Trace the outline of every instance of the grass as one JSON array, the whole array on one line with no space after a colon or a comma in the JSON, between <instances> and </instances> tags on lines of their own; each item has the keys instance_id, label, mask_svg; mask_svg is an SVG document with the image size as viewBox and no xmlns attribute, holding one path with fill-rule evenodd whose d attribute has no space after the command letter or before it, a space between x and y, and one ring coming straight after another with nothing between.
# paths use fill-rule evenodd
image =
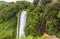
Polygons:
<instances>
[{"instance_id":1,"label":"grass","mask_svg":"<svg viewBox=\"0 0 60 39\"><path fill-rule=\"evenodd\" d=\"M47 39L45 37L45 33L43 36L37 36L35 37L31 35L27 36L23 36L23 35L18 39Z\"/></svg>"}]
</instances>

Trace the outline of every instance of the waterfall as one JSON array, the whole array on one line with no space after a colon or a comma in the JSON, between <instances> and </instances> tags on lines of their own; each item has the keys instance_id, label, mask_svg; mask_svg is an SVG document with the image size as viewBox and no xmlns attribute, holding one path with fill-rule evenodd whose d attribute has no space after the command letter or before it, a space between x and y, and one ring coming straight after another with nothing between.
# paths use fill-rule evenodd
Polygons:
<instances>
[{"instance_id":1,"label":"waterfall","mask_svg":"<svg viewBox=\"0 0 60 39\"><path fill-rule=\"evenodd\" d=\"M21 35L25 35L24 30L26 22L27 14L27 13L28 12L24 11L21 13L21 17L18 13L19 17L18 18L19 22L18 20L18 24L17 27L18 25L17 30L17 35L18 39Z\"/></svg>"}]
</instances>

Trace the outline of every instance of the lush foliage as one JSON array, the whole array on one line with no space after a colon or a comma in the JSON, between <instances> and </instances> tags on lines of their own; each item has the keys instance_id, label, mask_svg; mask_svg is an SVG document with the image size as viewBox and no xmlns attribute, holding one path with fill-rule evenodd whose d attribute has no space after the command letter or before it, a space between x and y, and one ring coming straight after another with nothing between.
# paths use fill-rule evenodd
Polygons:
<instances>
[{"instance_id":1,"label":"lush foliage","mask_svg":"<svg viewBox=\"0 0 60 39\"><path fill-rule=\"evenodd\" d=\"M16 38L17 19L18 17L17 16L18 13L20 13L23 10L27 9L28 8L32 10L32 7L30 5L35 6L32 3L30 4L30 2L24 2L24 1L22 2L22 1L21 2L18 1L15 4L13 1L12 3L7 3L7 4L5 4L4 3L0 5L0 39L13 39ZM29 8L30 6L31 8ZM28 6L29 6L29 7Z\"/></svg>"},{"instance_id":2,"label":"lush foliage","mask_svg":"<svg viewBox=\"0 0 60 39\"><path fill-rule=\"evenodd\" d=\"M59 16L60 14L59 13L60 13L60 3L53 3L53 4L48 5L48 14L49 16L48 16L49 18L47 18L46 26L47 26L46 32L49 33L50 35L55 35L57 36L60 37L59 33L60 34L60 19ZM58 14L59 14L59 15Z\"/></svg>"},{"instance_id":3,"label":"lush foliage","mask_svg":"<svg viewBox=\"0 0 60 39\"><path fill-rule=\"evenodd\" d=\"M20 39L46 39L45 35L43 36L37 36L35 37L31 35L27 36L28 37L24 36L21 36Z\"/></svg>"},{"instance_id":4,"label":"lush foliage","mask_svg":"<svg viewBox=\"0 0 60 39\"><path fill-rule=\"evenodd\" d=\"M26 28L25 26L25 31L26 35L31 35L35 36L38 35L39 31L38 33L39 26L42 20L43 12L41 8L40 7L36 7L33 11L28 11L28 15L26 16L28 16L27 21ZM28 32L27 33L27 31L28 31Z\"/></svg>"},{"instance_id":5,"label":"lush foliage","mask_svg":"<svg viewBox=\"0 0 60 39\"><path fill-rule=\"evenodd\" d=\"M46 27L45 32L48 34L53 35L57 35L55 36L60 37L59 33L60 35L60 30L59 32L60 28L60 3L51 3L49 4L45 5L47 6L41 7L37 7L33 9L35 10L29 11L28 12L28 17L26 26L25 31L26 35L28 36L29 35L33 35L34 36L39 35L39 26L41 25L44 13L46 10L46 18L45 16L46 22Z\"/></svg>"},{"instance_id":6,"label":"lush foliage","mask_svg":"<svg viewBox=\"0 0 60 39\"><path fill-rule=\"evenodd\" d=\"M27 21L25 29L25 33L27 37L24 38L28 39L42 39L44 38L38 36L40 35L39 32L40 26L42 22L43 17L45 14L43 13L46 13L45 20L46 18L46 26L45 33L52 35L57 35L55 36L60 37L60 3L51 3L44 6L36 6L33 4L29 2L25 1L20 1L22 2L17 1L15 4L14 2L0 5L0 39L14 39L16 36L17 20L18 16L17 18L18 13L22 12L24 10L28 11L27 12ZM21 38L23 39L23 37ZM29 35L30 35L30 36L29 37ZM36 37L37 38L35 38L35 37Z\"/></svg>"}]
</instances>

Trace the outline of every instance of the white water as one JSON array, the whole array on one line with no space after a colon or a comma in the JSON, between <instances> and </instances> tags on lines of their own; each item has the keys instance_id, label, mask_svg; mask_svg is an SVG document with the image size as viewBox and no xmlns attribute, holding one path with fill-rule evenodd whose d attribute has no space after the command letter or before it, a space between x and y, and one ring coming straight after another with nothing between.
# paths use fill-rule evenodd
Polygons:
<instances>
[{"instance_id":1,"label":"white water","mask_svg":"<svg viewBox=\"0 0 60 39\"><path fill-rule=\"evenodd\" d=\"M17 36L18 38L22 36L20 35L25 35L24 30L26 22L27 14L26 10L25 12L24 10L21 14L21 16L18 14L20 17L18 17L18 21L19 19L18 23L17 27L18 25L17 29L18 27L17 32Z\"/></svg>"},{"instance_id":2,"label":"white water","mask_svg":"<svg viewBox=\"0 0 60 39\"><path fill-rule=\"evenodd\" d=\"M26 23L27 13L28 12L24 11L21 13L20 24L19 35L20 36L25 34L24 31L25 25Z\"/></svg>"}]
</instances>

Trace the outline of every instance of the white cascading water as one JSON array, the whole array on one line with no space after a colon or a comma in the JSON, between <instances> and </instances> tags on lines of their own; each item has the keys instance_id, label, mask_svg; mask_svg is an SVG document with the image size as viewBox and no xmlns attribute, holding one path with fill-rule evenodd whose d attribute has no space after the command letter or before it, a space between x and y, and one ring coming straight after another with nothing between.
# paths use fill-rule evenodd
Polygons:
<instances>
[{"instance_id":1,"label":"white cascading water","mask_svg":"<svg viewBox=\"0 0 60 39\"><path fill-rule=\"evenodd\" d=\"M19 34L20 32L19 36L24 35L24 30L26 22L27 15L26 17L27 13L28 12L24 11L21 13L20 24Z\"/></svg>"},{"instance_id":2,"label":"white cascading water","mask_svg":"<svg viewBox=\"0 0 60 39\"><path fill-rule=\"evenodd\" d=\"M25 12L24 10L21 14L21 16L19 18L18 28L17 33L17 37L21 37L21 35L25 35L24 30L26 22L27 14L26 10Z\"/></svg>"}]
</instances>

